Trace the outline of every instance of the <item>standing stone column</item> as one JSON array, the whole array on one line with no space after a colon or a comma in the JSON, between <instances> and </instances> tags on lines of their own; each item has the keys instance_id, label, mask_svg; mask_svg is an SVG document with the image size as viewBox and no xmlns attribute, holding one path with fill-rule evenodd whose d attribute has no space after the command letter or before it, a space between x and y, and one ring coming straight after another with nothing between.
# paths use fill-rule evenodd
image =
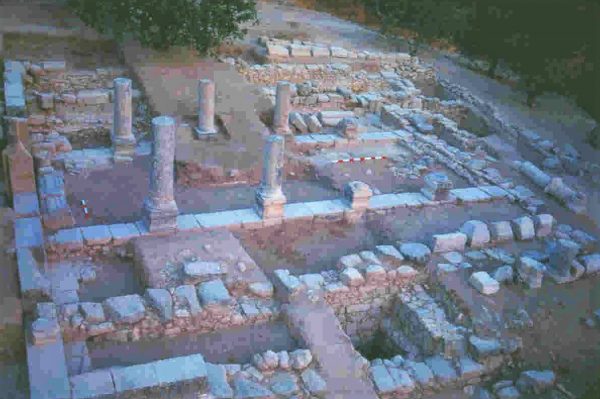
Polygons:
<instances>
[{"instance_id":1,"label":"standing stone column","mask_svg":"<svg viewBox=\"0 0 600 399\"><path fill-rule=\"evenodd\" d=\"M216 134L217 132L215 126L215 86L214 82L208 79L201 79L198 83L198 125L196 129L197 138L205 135Z\"/></svg>"},{"instance_id":2,"label":"standing stone column","mask_svg":"<svg viewBox=\"0 0 600 399\"><path fill-rule=\"evenodd\" d=\"M276 97L276 101L273 118L273 129L275 133L284 135L292 133L289 126L289 115L291 108L291 98L292 90L291 83L285 81L281 81L277 83Z\"/></svg>"},{"instance_id":3,"label":"standing stone column","mask_svg":"<svg viewBox=\"0 0 600 399\"><path fill-rule=\"evenodd\" d=\"M286 202L286 198L282 191L283 170L284 162L284 138L277 135L270 135L266 140L264 152L262 175L262 182L256 194L257 207L260 215L265 219L283 217L283 208Z\"/></svg>"},{"instance_id":4,"label":"standing stone column","mask_svg":"<svg viewBox=\"0 0 600 399\"><path fill-rule=\"evenodd\" d=\"M123 157L131 157L135 152L136 141L132 131L132 97L131 80L126 78L116 78L114 81L114 101L113 124L113 132L112 136L114 153L116 159Z\"/></svg>"},{"instance_id":5,"label":"standing stone column","mask_svg":"<svg viewBox=\"0 0 600 399\"><path fill-rule=\"evenodd\" d=\"M152 121L153 133L153 157L150 181L150 191L144 203L143 210L143 221L150 232L170 231L176 229L176 218L178 214L178 208L174 198L174 169L175 147L175 135L176 125L173 118L165 116L154 117Z\"/></svg>"}]
</instances>

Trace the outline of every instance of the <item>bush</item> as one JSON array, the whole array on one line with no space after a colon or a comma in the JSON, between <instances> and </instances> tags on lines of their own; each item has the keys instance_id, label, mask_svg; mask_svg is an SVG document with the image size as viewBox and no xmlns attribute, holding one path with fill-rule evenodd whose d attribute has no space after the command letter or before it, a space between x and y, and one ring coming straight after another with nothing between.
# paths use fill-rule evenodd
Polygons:
<instances>
[{"instance_id":1,"label":"bush","mask_svg":"<svg viewBox=\"0 0 600 399\"><path fill-rule=\"evenodd\" d=\"M68 4L85 23L102 33L110 34L120 41L129 34L144 46L159 50L164 50L173 46L183 46L195 48L200 54L209 53L224 41L230 39L242 38L247 31L240 26L246 22L253 22L257 21L256 0L105 0L101 1L91 0L68 0Z\"/></svg>"}]
</instances>

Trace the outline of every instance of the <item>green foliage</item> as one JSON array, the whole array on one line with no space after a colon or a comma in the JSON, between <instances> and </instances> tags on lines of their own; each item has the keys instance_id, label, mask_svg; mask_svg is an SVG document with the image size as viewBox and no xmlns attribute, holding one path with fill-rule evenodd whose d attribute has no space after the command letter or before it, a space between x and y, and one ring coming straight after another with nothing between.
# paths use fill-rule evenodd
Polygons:
<instances>
[{"instance_id":1,"label":"green foliage","mask_svg":"<svg viewBox=\"0 0 600 399\"><path fill-rule=\"evenodd\" d=\"M599 88L598 74L600 48L600 3L596 0L363 0L370 11L379 16L384 31L400 27L414 31L418 40L445 39L455 44L463 51L471 55L488 59L491 66L489 72L492 76L498 62L502 61L521 76L523 88L528 95L528 103L533 104L535 97L545 91L554 91L573 96L595 119L600 119Z\"/></svg>"},{"instance_id":2,"label":"green foliage","mask_svg":"<svg viewBox=\"0 0 600 399\"><path fill-rule=\"evenodd\" d=\"M173 46L190 46L202 54L208 53L224 41L230 39L241 38L247 32L239 26L244 22L257 21L256 0L105 0L101 1L91 0L68 0L69 5L85 23L103 33L111 34L120 41L127 35L131 35L143 45L159 50L163 50Z\"/></svg>"}]
</instances>

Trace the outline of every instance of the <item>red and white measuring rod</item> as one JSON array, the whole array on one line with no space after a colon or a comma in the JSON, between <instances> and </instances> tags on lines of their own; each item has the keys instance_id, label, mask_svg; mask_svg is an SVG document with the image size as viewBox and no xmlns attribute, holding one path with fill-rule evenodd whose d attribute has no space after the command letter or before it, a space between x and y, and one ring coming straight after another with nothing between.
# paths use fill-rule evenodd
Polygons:
<instances>
[{"instance_id":1,"label":"red and white measuring rod","mask_svg":"<svg viewBox=\"0 0 600 399\"><path fill-rule=\"evenodd\" d=\"M385 156L371 156L369 157L360 157L341 159L332 161L332 163L348 163L361 162L373 160L384 160L388 158Z\"/></svg>"},{"instance_id":2,"label":"red and white measuring rod","mask_svg":"<svg viewBox=\"0 0 600 399\"><path fill-rule=\"evenodd\" d=\"M84 217L87 219L90 216L86 201L82 199L80 202L84 213Z\"/></svg>"}]
</instances>

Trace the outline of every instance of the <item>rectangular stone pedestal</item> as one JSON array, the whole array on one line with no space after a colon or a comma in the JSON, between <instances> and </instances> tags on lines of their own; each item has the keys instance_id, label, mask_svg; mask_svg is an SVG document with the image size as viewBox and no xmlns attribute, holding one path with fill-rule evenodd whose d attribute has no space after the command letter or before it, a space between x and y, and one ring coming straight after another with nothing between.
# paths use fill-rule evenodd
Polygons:
<instances>
[{"instance_id":1,"label":"rectangular stone pedestal","mask_svg":"<svg viewBox=\"0 0 600 399\"><path fill-rule=\"evenodd\" d=\"M286 203L286 199L283 195L275 197L264 197L260 192L256 194L257 209L257 213L264 219L282 218L284 215L284 206Z\"/></svg>"}]
</instances>

